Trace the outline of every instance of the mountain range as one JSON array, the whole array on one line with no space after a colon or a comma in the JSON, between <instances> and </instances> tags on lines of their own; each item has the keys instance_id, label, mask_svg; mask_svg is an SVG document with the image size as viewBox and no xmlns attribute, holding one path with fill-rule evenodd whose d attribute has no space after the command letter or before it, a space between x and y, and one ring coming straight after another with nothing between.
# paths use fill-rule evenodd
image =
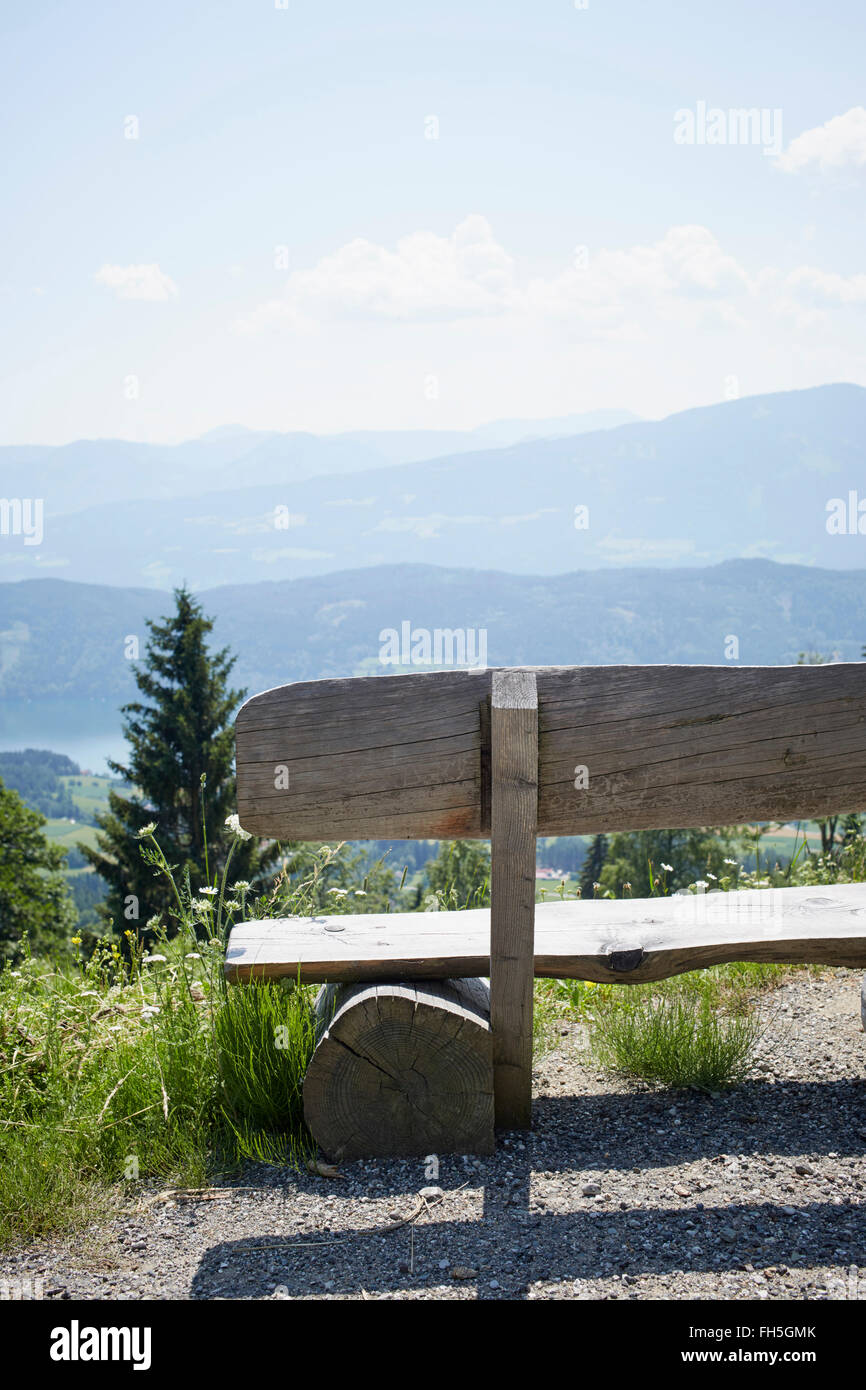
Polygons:
<instances>
[{"instance_id":1,"label":"mountain range","mask_svg":"<svg viewBox=\"0 0 866 1390\"><path fill-rule=\"evenodd\" d=\"M160 445L113 439L82 440L61 446L0 446L0 476L5 497L43 497L49 519L115 502L190 498L202 493L237 491L240 487L282 485L330 474L344 475L440 457L494 449L537 439L578 435L638 420L627 410L603 410L555 419L494 421L470 431L419 430L357 431L333 435L251 430L239 425L221 426L196 439L173 445Z\"/></svg>"},{"instance_id":2,"label":"mountain range","mask_svg":"<svg viewBox=\"0 0 866 1390\"><path fill-rule=\"evenodd\" d=\"M212 643L229 647L239 658L233 678L252 693L293 680L394 672L380 661L385 629L455 629L485 634L487 665L648 663L771 664L796 662L800 651L858 661L866 638L866 570L839 571L742 559L703 568L624 568L541 576L417 565L371 567L304 579L218 587L199 595L205 611L216 619ZM0 584L0 739L4 709L27 702L50 702L53 720L62 724L71 702L98 701L113 709L134 694L132 637L142 654L148 634L144 622L164 615L173 608L171 593L151 589L82 585L52 578Z\"/></svg>"},{"instance_id":3,"label":"mountain range","mask_svg":"<svg viewBox=\"0 0 866 1390\"><path fill-rule=\"evenodd\" d=\"M549 577L583 571L711 566L730 559L763 558L786 564L852 570L866 566L866 542L859 532L859 485L866 495L866 388L842 384L736 400L679 413L659 421L604 419L506 422L461 436L430 432L333 436L259 435L232 429L175 447L81 442L56 450L0 450L4 495L44 497L44 540L27 546L20 535L0 535L0 575L9 580L45 575L86 583L165 589L185 580L196 590L268 580L297 580L359 569L422 564L455 570L494 571ZM830 526L832 509L850 512L842 526Z\"/></svg>"}]
</instances>

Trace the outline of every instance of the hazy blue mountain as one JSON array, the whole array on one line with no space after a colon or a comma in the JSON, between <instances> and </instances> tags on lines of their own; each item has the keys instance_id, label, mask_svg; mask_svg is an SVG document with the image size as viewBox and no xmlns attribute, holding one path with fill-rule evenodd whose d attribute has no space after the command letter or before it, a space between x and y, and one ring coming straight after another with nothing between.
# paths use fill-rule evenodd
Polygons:
<instances>
[{"instance_id":1,"label":"hazy blue mountain","mask_svg":"<svg viewBox=\"0 0 866 1390\"><path fill-rule=\"evenodd\" d=\"M409 621L413 628L485 629L488 664L726 663L726 641L738 638L740 664L791 663L803 649L857 661L866 638L866 570L838 572L751 559L692 569L610 569L546 577L416 566L370 568L299 580L219 587L202 594L205 610L216 617L214 642L229 645L239 658L234 678L254 691L293 680L367 673L390 674L380 662L380 632ZM158 590L110 588L43 579L0 585L0 720L23 701L51 701L56 721L64 719L64 701L102 701L110 709L133 694L132 662L125 657L128 637L137 635L142 652L147 635L143 620L171 611L172 595Z\"/></svg>"},{"instance_id":2,"label":"hazy blue mountain","mask_svg":"<svg viewBox=\"0 0 866 1390\"><path fill-rule=\"evenodd\" d=\"M547 437L613 427L638 418L623 410L608 410L554 420L497 421L473 431L359 431L330 435L293 432L254 431L240 425L220 426L193 440L176 445L156 445L117 440L82 440L63 446L0 446L0 489L5 497L43 497L46 515L54 517L111 502L191 497L201 493L276 483L289 483L327 474L341 475L454 454L462 454L531 437Z\"/></svg>"},{"instance_id":3,"label":"hazy blue mountain","mask_svg":"<svg viewBox=\"0 0 866 1390\"><path fill-rule=\"evenodd\" d=\"M626 410L600 410L551 419L509 419L491 422L468 432L423 431L355 432L334 436L341 440L359 440L375 448L391 462L406 463L493 447L502 447L533 439L578 435L638 421L639 417Z\"/></svg>"},{"instance_id":4,"label":"hazy blue mountain","mask_svg":"<svg viewBox=\"0 0 866 1390\"><path fill-rule=\"evenodd\" d=\"M532 439L564 436L573 437L578 434L617 427L624 424L637 422L641 418L631 412L623 410L600 410L583 414L574 414L556 419L543 420L521 419L506 419L478 427L472 434L477 438L483 439L487 444L506 446Z\"/></svg>"},{"instance_id":5,"label":"hazy blue mountain","mask_svg":"<svg viewBox=\"0 0 866 1390\"><path fill-rule=\"evenodd\" d=\"M46 520L44 544L27 548L19 537L2 538L0 574L9 579L50 572L76 581L167 587L184 579L197 589L264 579L291 579L362 567L412 563L549 575L596 567L703 565L753 555L786 562L845 569L866 566L866 537L827 533L828 502L866 485L866 389L848 384L750 398L601 430L354 471L335 472L335 458L352 456L357 464L361 442L292 437L298 471L320 464L332 470L317 476L293 476L286 460L287 436L259 439L242 458L223 464L238 486L228 490L217 467L200 467L201 488L194 495L166 500L104 502ZM95 495L81 483L81 498Z\"/></svg>"}]
</instances>

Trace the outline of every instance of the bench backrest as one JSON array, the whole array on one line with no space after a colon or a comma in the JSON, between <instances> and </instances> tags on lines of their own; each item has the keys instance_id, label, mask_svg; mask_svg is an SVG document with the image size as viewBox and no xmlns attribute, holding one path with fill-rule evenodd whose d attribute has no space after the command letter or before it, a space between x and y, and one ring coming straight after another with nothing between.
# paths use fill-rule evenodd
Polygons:
<instances>
[{"instance_id":1,"label":"bench backrest","mask_svg":"<svg viewBox=\"0 0 866 1390\"><path fill-rule=\"evenodd\" d=\"M814 817L866 807L866 663L786 667L630 666L518 668L535 676L538 712L537 835L698 826ZM238 807L242 827L255 833L288 840L487 838L491 832L491 669L298 682L257 695L244 704L236 720Z\"/></svg>"}]
</instances>

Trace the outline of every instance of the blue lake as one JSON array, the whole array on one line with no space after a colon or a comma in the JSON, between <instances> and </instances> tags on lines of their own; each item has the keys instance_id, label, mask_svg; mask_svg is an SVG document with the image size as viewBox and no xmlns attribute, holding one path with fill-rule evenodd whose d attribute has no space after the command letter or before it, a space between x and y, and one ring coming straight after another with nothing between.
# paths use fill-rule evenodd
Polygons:
<instances>
[{"instance_id":1,"label":"blue lake","mask_svg":"<svg viewBox=\"0 0 866 1390\"><path fill-rule=\"evenodd\" d=\"M46 749L69 756L83 769L100 775L108 772L107 758L123 761L127 753L127 747L121 731L121 717L117 707L105 701L66 700L55 698L37 701L3 701L0 705L0 752L30 748Z\"/></svg>"}]
</instances>

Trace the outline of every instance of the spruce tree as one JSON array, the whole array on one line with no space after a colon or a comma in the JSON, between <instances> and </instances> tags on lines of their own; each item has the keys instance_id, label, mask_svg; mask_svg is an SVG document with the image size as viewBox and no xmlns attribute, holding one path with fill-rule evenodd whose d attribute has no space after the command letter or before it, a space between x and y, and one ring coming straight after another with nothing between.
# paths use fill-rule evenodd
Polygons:
<instances>
[{"instance_id":1,"label":"spruce tree","mask_svg":"<svg viewBox=\"0 0 866 1390\"><path fill-rule=\"evenodd\" d=\"M581 899L592 899L594 895L594 885L600 881L602 869L607 856L608 846L607 835L599 834L593 837L588 853L581 870L580 879Z\"/></svg>"},{"instance_id":2,"label":"spruce tree","mask_svg":"<svg viewBox=\"0 0 866 1390\"><path fill-rule=\"evenodd\" d=\"M174 899L170 885L142 860L138 835L144 824L156 822L156 837L179 882L188 871L193 890L213 884L224 863L233 835L224 822L235 809L234 735L230 720L246 691L231 689L227 683L236 658L226 649L210 653L205 642L214 625L188 590L184 587L175 590L176 611L163 621L147 621L150 634L142 663L135 670L135 681L144 700L123 705L123 732L130 749L128 766L112 761L108 765L126 784L125 792L110 791L108 812L98 817L97 849L82 847L85 856L110 887L101 914L119 932L158 915L171 930ZM254 838L237 844L232 863L232 878L255 882L276 855L276 845L263 852Z\"/></svg>"}]
</instances>

